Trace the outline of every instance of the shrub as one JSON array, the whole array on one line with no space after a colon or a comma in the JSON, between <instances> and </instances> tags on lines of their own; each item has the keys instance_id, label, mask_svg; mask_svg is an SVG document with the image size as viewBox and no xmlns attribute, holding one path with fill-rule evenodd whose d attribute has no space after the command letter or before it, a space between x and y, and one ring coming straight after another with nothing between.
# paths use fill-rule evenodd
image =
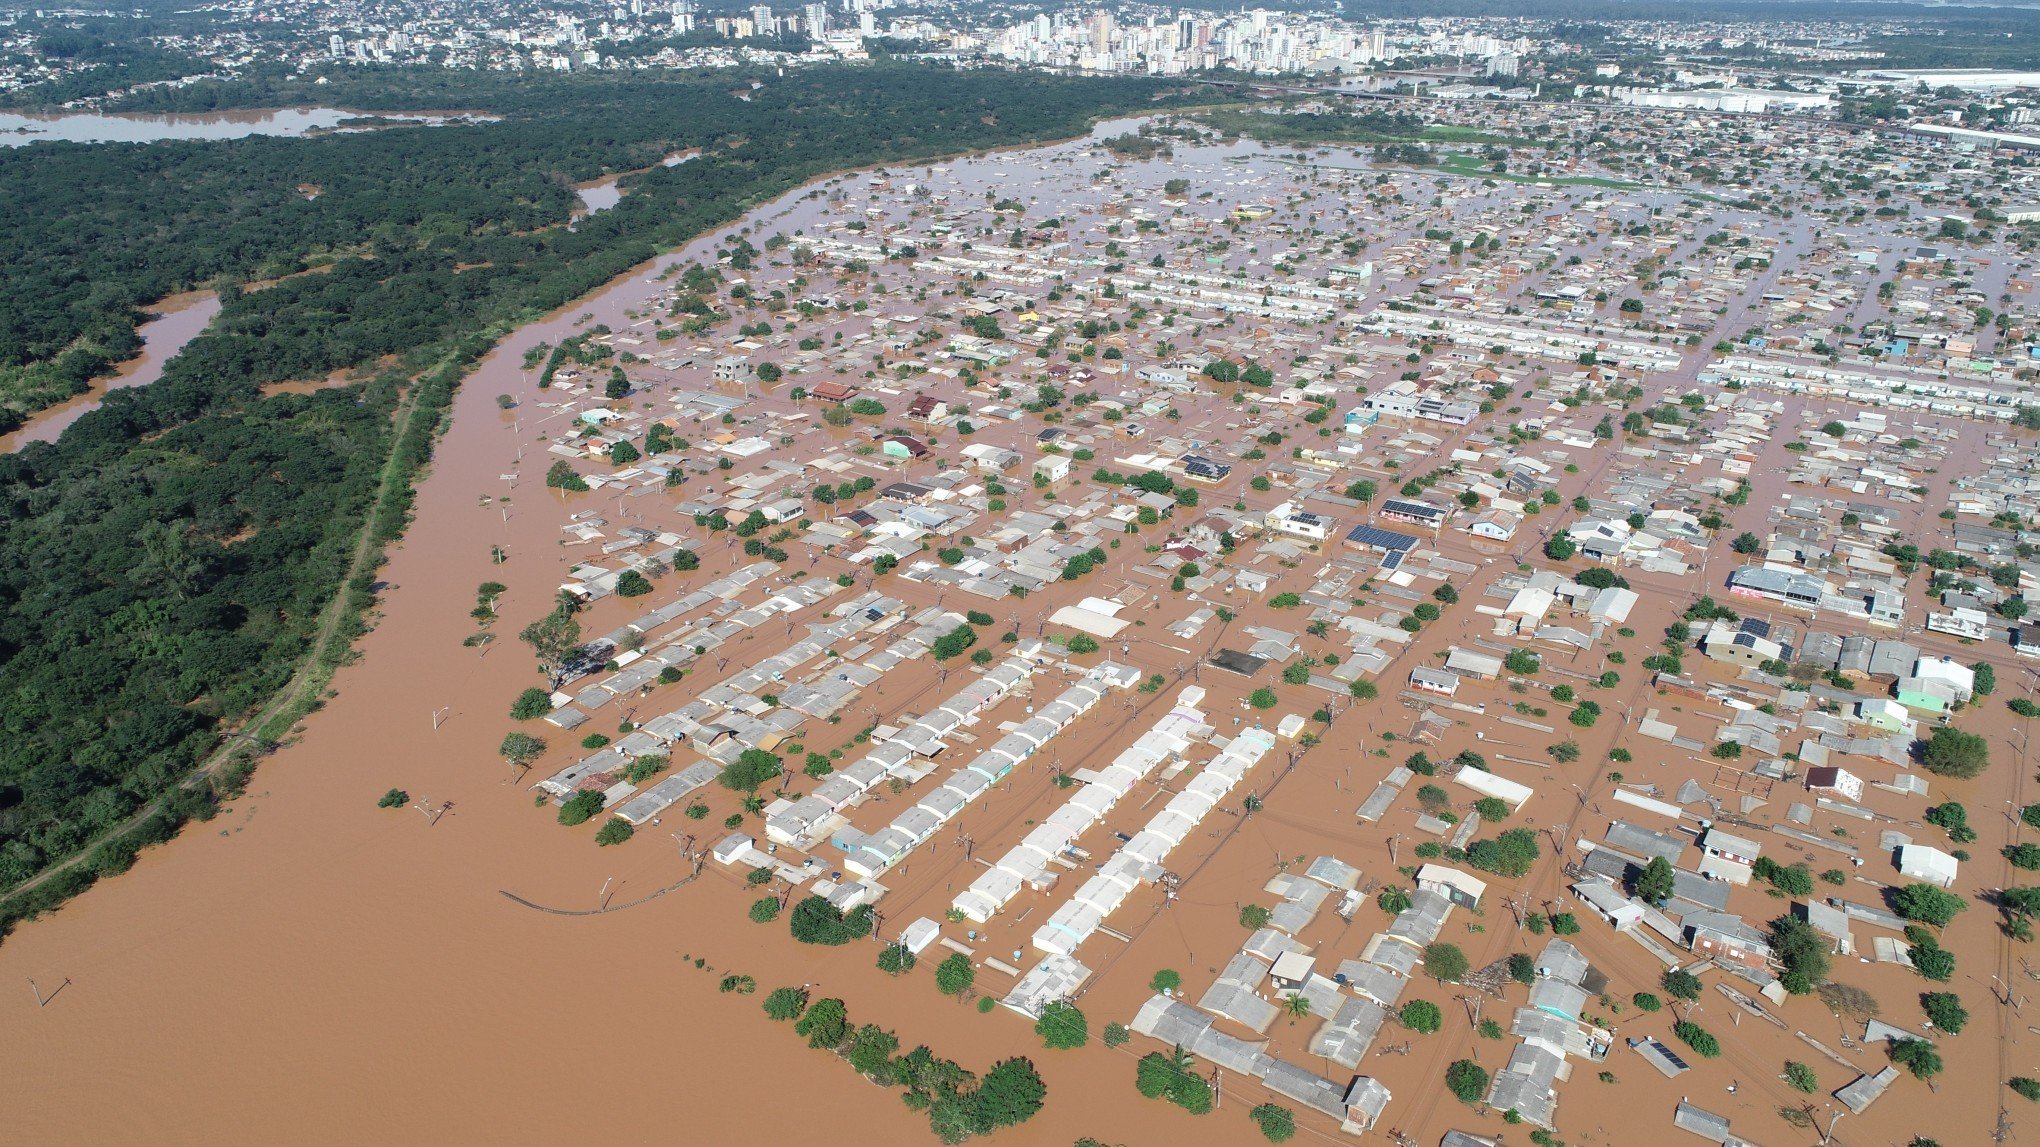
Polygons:
<instances>
[{"instance_id":1,"label":"shrub","mask_svg":"<svg viewBox=\"0 0 2040 1147\"><path fill-rule=\"evenodd\" d=\"M1801 1093L1811 1094L1820 1090L1817 1076L1813 1069L1804 1063L1793 1061L1787 1061L1784 1067L1784 1079L1788 1086Z\"/></svg>"},{"instance_id":2,"label":"shrub","mask_svg":"<svg viewBox=\"0 0 2040 1147\"><path fill-rule=\"evenodd\" d=\"M516 699L510 709L510 716L516 720L526 720L542 717L552 712L553 706L550 695L546 690L535 687L524 689Z\"/></svg>"},{"instance_id":3,"label":"shrub","mask_svg":"<svg viewBox=\"0 0 2040 1147\"><path fill-rule=\"evenodd\" d=\"M631 839L634 834L634 827L627 821L619 817L613 817L598 830L595 840L599 847L621 844Z\"/></svg>"},{"instance_id":4,"label":"shrub","mask_svg":"<svg viewBox=\"0 0 2040 1147\"><path fill-rule=\"evenodd\" d=\"M1448 1089L1455 1097L1466 1103L1477 1103L1486 1093L1490 1081L1489 1073L1474 1061L1461 1059L1449 1065L1445 1074L1445 1082Z\"/></svg>"},{"instance_id":5,"label":"shrub","mask_svg":"<svg viewBox=\"0 0 2040 1147\"><path fill-rule=\"evenodd\" d=\"M1101 1038L1103 1043L1109 1048L1114 1048L1122 1046L1130 1040L1131 1032L1125 1025L1115 1022L1107 1024L1103 1030Z\"/></svg>"},{"instance_id":6,"label":"shrub","mask_svg":"<svg viewBox=\"0 0 2040 1147\"><path fill-rule=\"evenodd\" d=\"M394 808L401 808L408 804L410 799L408 792L397 788L391 788L378 800L378 807L387 809Z\"/></svg>"},{"instance_id":7,"label":"shrub","mask_svg":"<svg viewBox=\"0 0 2040 1147\"><path fill-rule=\"evenodd\" d=\"M1267 925L1271 915L1270 910L1262 906L1249 904L1242 907L1239 913L1239 921L1242 926L1252 930L1257 930Z\"/></svg>"},{"instance_id":8,"label":"shrub","mask_svg":"<svg viewBox=\"0 0 2040 1147\"><path fill-rule=\"evenodd\" d=\"M1654 994L1646 992L1639 992L1632 995L1632 1004L1644 1013L1652 1013L1661 1009L1662 1004L1659 998Z\"/></svg>"},{"instance_id":9,"label":"shrub","mask_svg":"<svg viewBox=\"0 0 2040 1147\"><path fill-rule=\"evenodd\" d=\"M1180 987L1182 980L1181 974L1171 969L1163 969L1157 971L1151 979L1149 987L1154 992L1158 994L1169 993Z\"/></svg>"},{"instance_id":10,"label":"shrub","mask_svg":"<svg viewBox=\"0 0 2040 1147\"><path fill-rule=\"evenodd\" d=\"M1248 699L1251 706L1258 710L1268 710L1273 708L1280 702L1277 694L1271 689L1264 687L1253 690Z\"/></svg>"},{"instance_id":11,"label":"shrub","mask_svg":"<svg viewBox=\"0 0 2040 1147\"><path fill-rule=\"evenodd\" d=\"M1526 953L1519 952L1510 954L1507 959L1507 967L1511 978L1521 984L1529 985L1535 983L1536 967L1534 959Z\"/></svg>"}]
</instances>

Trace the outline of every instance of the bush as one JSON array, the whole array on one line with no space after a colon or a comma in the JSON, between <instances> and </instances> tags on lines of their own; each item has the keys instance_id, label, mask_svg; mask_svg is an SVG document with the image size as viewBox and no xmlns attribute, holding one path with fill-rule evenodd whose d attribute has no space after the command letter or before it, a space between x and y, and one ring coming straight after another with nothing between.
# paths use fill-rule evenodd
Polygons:
<instances>
[{"instance_id":1,"label":"bush","mask_svg":"<svg viewBox=\"0 0 2040 1147\"><path fill-rule=\"evenodd\" d=\"M1429 1034L1437 1032L1442 1026L1443 1015L1441 1009L1433 1002L1422 1000L1413 1000L1403 1005L1398 1018L1404 1026L1421 1034Z\"/></svg>"},{"instance_id":2,"label":"bush","mask_svg":"<svg viewBox=\"0 0 2040 1147\"><path fill-rule=\"evenodd\" d=\"M557 817L559 823L566 826L576 826L586 822L604 808L604 797L602 792L594 790L585 790L577 793L562 804Z\"/></svg>"},{"instance_id":3,"label":"bush","mask_svg":"<svg viewBox=\"0 0 2040 1147\"><path fill-rule=\"evenodd\" d=\"M1267 925L1271 915L1270 910L1262 906L1249 904L1242 907L1239 913L1239 921L1242 926L1252 930L1257 930Z\"/></svg>"},{"instance_id":4,"label":"bush","mask_svg":"<svg viewBox=\"0 0 2040 1147\"><path fill-rule=\"evenodd\" d=\"M1089 1039L1087 1021L1082 1011L1067 1002L1057 1001L1047 1005L1035 1025L1035 1031L1043 1040L1047 1048L1059 1050L1081 1048Z\"/></svg>"},{"instance_id":5,"label":"bush","mask_svg":"<svg viewBox=\"0 0 2040 1147\"><path fill-rule=\"evenodd\" d=\"M634 827L627 821L619 817L613 817L598 830L595 839L598 846L609 846L624 843L634 836Z\"/></svg>"},{"instance_id":6,"label":"bush","mask_svg":"<svg viewBox=\"0 0 2040 1147\"><path fill-rule=\"evenodd\" d=\"M756 900L747 911L749 919L757 923L770 923L776 920L781 910L781 904L777 897L768 896Z\"/></svg>"},{"instance_id":7,"label":"bush","mask_svg":"<svg viewBox=\"0 0 2040 1147\"><path fill-rule=\"evenodd\" d=\"M408 804L410 799L408 792L397 788L391 788L378 800L378 807L387 809L394 808L401 808Z\"/></svg>"},{"instance_id":8,"label":"bush","mask_svg":"<svg viewBox=\"0 0 2040 1147\"><path fill-rule=\"evenodd\" d=\"M1122 1046L1130 1040L1131 1034L1129 1029L1125 1025L1115 1022L1107 1024L1103 1030L1101 1038L1106 1047L1111 1048Z\"/></svg>"},{"instance_id":9,"label":"bush","mask_svg":"<svg viewBox=\"0 0 2040 1147\"><path fill-rule=\"evenodd\" d=\"M1795 1061L1787 1061L1784 1067L1784 1080L1790 1088L1801 1093L1812 1094L1819 1090L1819 1083L1817 1075L1811 1067L1803 1063Z\"/></svg>"},{"instance_id":10,"label":"bush","mask_svg":"<svg viewBox=\"0 0 2040 1147\"><path fill-rule=\"evenodd\" d=\"M1632 995L1632 1004L1640 1011L1647 1013L1653 1013L1661 1009L1663 1002L1654 994L1646 992L1639 992Z\"/></svg>"},{"instance_id":11,"label":"bush","mask_svg":"<svg viewBox=\"0 0 2040 1147\"><path fill-rule=\"evenodd\" d=\"M510 716L517 720L526 720L542 717L552 712L553 706L550 695L546 690L535 687L524 689L516 699L510 709Z\"/></svg>"},{"instance_id":12,"label":"bush","mask_svg":"<svg viewBox=\"0 0 2040 1147\"><path fill-rule=\"evenodd\" d=\"M1283 1143L1295 1135L1294 1115L1290 1109L1271 1103L1264 1103L1249 1110L1249 1116L1256 1124L1266 1139L1273 1143Z\"/></svg>"},{"instance_id":13,"label":"bush","mask_svg":"<svg viewBox=\"0 0 2040 1147\"><path fill-rule=\"evenodd\" d=\"M790 1021L798 1019L808 1006L808 993L804 988L782 987L770 992L762 1005L765 1015L776 1021Z\"/></svg>"},{"instance_id":14,"label":"bush","mask_svg":"<svg viewBox=\"0 0 2040 1147\"><path fill-rule=\"evenodd\" d=\"M1486 1093L1490 1079L1489 1073L1474 1061L1461 1059L1449 1065L1445 1074L1445 1082L1448 1089L1455 1097L1466 1103L1477 1103Z\"/></svg>"},{"instance_id":15,"label":"bush","mask_svg":"<svg viewBox=\"0 0 2040 1147\"><path fill-rule=\"evenodd\" d=\"M1441 941L1428 945L1423 951L1423 961L1426 974L1441 982L1458 982L1468 971L1468 961L1463 951L1454 944Z\"/></svg>"},{"instance_id":16,"label":"bush","mask_svg":"<svg viewBox=\"0 0 2040 1147\"><path fill-rule=\"evenodd\" d=\"M1673 1030L1678 1039L1703 1058L1718 1058L1721 1050L1717 1039L1704 1029L1689 1021L1681 1021L1674 1024Z\"/></svg>"},{"instance_id":17,"label":"bush","mask_svg":"<svg viewBox=\"0 0 2040 1147\"><path fill-rule=\"evenodd\" d=\"M953 953L942 961L936 968L935 981L938 991L945 995L958 996L973 986L975 979L975 971L968 958L960 953Z\"/></svg>"},{"instance_id":18,"label":"bush","mask_svg":"<svg viewBox=\"0 0 2040 1147\"><path fill-rule=\"evenodd\" d=\"M1271 689L1263 687L1253 691L1248 698L1250 705L1257 710L1268 710L1273 708L1280 702L1277 694Z\"/></svg>"}]
</instances>

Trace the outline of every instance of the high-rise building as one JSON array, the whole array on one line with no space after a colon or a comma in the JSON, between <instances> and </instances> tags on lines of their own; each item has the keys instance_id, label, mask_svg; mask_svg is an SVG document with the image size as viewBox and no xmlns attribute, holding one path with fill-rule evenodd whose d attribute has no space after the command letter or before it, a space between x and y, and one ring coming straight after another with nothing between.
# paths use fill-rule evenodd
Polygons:
<instances>
[{"instance_id":1,"label":"high-rise building","mask_svg":"<svg viewBox=\"0 0 2040 1147\"><path fill-rule=\"evenodd\" d=\"M803 31L812 38L820 39L827 34L829 21L827 5L822 2L809 2L803 7Z\"/></svg>"},{"instance_id":2,"label":"high-rise building","mask_svg":"<svg viewBox=\"0 0 2040 1147\"><path fill-rule=\"evenodd\" d=\"M753 34L759 36L768 36L776 34L777 30L775 19L771 7L764 5L756 5L751 8L750 16Z\"/></svg>"},{"instance_id":3,"label":"high-rise building","mask_svg":"<svg viewBox=\"0 0 2040 1147\"><path fill-rule=\"evenodd\" d=\"M330 34L328 45L330 59L341 59L345 53L345 40L339 33Z\"/></svg>"}]
</instances>

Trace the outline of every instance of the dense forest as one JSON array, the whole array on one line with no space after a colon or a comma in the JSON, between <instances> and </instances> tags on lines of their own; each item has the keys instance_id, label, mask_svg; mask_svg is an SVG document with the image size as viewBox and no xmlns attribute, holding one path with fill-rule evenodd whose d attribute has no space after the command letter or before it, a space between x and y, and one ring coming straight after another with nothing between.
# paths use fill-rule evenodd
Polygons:
<instances>
[{"instance_id":1,"label":"dense forest","mask_svg":"<svg viewBox=\"0 0 2040 1147\"><path fill-rule=\"evenodd\" d=\"M137 301L210 277L274 276L324 254L328 270L229 295L220 316L149 386L115 392L61 437L0 460L0 885L14 886L89 846L90 860L0 905L0 925L49 906L209 808L233 780L185 785L196 763L294 672L348 573L350 545L367 517L379 542L401 531L413 472L429 456L430 434L461 367L511 324L572 300L645 259L831 169L1079 134L1090 117L1147 107L1163 90L1153 84L892 65L768 79L744 101L731 96L739 76L673 81L576 79L509 84L490 77L393 76L384 93L346 92L346 104L384 109L464 106L505 117L489 126L393 129L364 135L129 146L34 145L0 156L0 199L13 204L0 274L16 376L73 340L117 331ZM620 206L565 228L572 179L644 166L688 146L703 149L697 161L635 175ZM370 382L307 396L260 397L257 384L386 360L397 364ZM288 90L226 87L199 97L227 104L296 99ZM401 398L425 402L428 418L399 439L390 427ZM341 605L365 608L371 579L357 569ZM145 812L141 825L109 841L108 831ZM376 483L393 452L397 484ZM298 193L306 180L322 185L316 200Z\"/></svg>"}]
</instances>

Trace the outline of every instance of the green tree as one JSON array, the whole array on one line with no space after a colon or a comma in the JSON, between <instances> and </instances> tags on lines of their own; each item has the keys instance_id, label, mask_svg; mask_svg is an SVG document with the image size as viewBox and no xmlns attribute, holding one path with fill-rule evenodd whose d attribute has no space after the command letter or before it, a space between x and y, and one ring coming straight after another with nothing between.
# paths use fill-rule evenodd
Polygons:
<instances>
[{"instance_id":1,"label":"green tree","mask_svg":"<svg viewBox=\"0 0 2040 1147\"><path fill-rule=\"evenodd\" d=\"M762 1005L765 1015L774 1020L783 1022L797 1020L805 1011L808 1005L809 994L804 988L781 987L768 994Z\"/></svg>"},{"instance_id":2,"label":"green tree","mask_svg":"<svg viewBox=\"0 0 2040 1147\"><path fill-rule=\"evenodd\" d=\"M755 792L760 786L783 773L782 759L771 753L758 749L746 749L737 759L724 766L718 775L719 784L733 791Z\"/></svg>"},{"instance_id":3,"label":"green tree","mask_svg":"<svg viewBox=\"0 0 2040 1147\"><path fill-rule=\"evenodd\" d=\"M1722 1053L1717 1039L1700 1026L1689 1021L1680 1021L1674 1024L1673 1031L1676 1037L1703 1058L1717 1058Z\"/></svg>"},{"instance_id":4,"label":"green tree","mask_svg":"<svg viewBox=\"0 0 2040 1147\"><path fill-rule=\"evenodd\" d=\"M1693 974L1682 969L1671 969L1661 975L1661 986L1665 993L1677 999L1690 1002L1699 1000L1702 988L1701 981Z\"/></svg>"},{"instance_id":5,"label":"green tree","mask_svg":"<svg viewBox=\"0 0 2040 1147\"><path fill-rule=\"evenodd\" d=\"M1890 898L1891 906L1904 918L1940 927L1946 926L1956 915L1968 906L1964 898L1928 884L1915 883L1892 891Z\"/></svg>"},{"instance_id":6,"label":"green tree","mask_svg":"<svg viewBox=\"0 0 2040 1147\"><path fill-rule=\"evenodd\" d=\"M1264 1103L1250 1109L1249 1116L1270 1143L1284 1143L1295 1135L1294 1115L1290 1109L1271 1103Z\"/></svg>"},{"instance_id":7,"label":"green tree","mask_svg":"<svg viewBox=\"0 0 2040 1147\"><path fill-rule=\"evenodd\" d=\"M518 720L527 720L542 717L552 712L554 708L549 690L532 687L523 691L513 703L510 712L512 718Z\"/></svg>"},{"instance_id":8,"label":"green tree","mask_svg":"<svg viewBox=\"0 0 2040 1147\"><path fill-rule=\"evenodd\" d=\"M561 684L564 668L579 647L581 639L581 626L566 609L557 608L543 618L528 625L520 632L520 639L531 647L538 660L540 671L546 675L551 686L556 689Z\"/></svg>"},{"instance_id":9,"label":"green tree","mask_svg":"<svg viewBox=\"0 0 2040 1147\"><path fill-rule=\"evenodd\" d=\"M1920 1002L1927 1017L1936 1028L1949 1035L1958 1035L1967 1024L1969 1016L1957 994L1948 992L1921 993Z\"/></svg>"},{"instance_id":10,"label":"green tree","mask_svg":"<svg viewBox=\"0 0 2040 1147\"><path fill-rule=\"evenodd\" d=\"M1426 946L1423 952L1423 962L1426 975L1440 982L1448 983L1459 982L1468 972L1468 961L1463 951L1457 946L1448 942L1438 941Z\"/></svg>"},{"instance_id":11,"label":"green tree","mask_svg":"<svg viewBox=\"0 0 2040 1147\"><path fill-rule=\"evenodd\" d=\"M1889 1041L1887 1052L1892 1062L1907 1069L1916 1079L1929 1080L1941 1073L1943 1066L1942 1059L1934 1044L1927 1040L1914 1038L1902 1038Z\"/></svg>"},{"instance_id":12,"label":"green tree","mask_svg":"<svg viewBox=\"0 0 2040 1147\"><path fill-rule=\"evenodd\" d=\"M1160 969L1151 978L1149 986L1151 991L1161 995L1173 992L1181 986L1182 980L1181 974L1172 969Z\"/></svg>"},{"instance_id":13,"label":"green tree","mask_svg":"<svg viewBox=\"0 0 2040 1147\"><path fill-rule=\"evenodd\" d=\"M1473 1061L1462 1059L1449 1064L1445 1074L1445 1081L1448 1091L1464 1103L1476 1103L1486 1094L1490 1080L1489 1072Z\"/></svg>"},{"instance_id":14,"label":"green tree","mask_svg":"<svg viewBox=\"0 0 2040 1147\"><path fill-rule=\"evenodd\" d=\"M1675 889L1675 872L1670 862L1660 856L1651 859L1636 879L1635 892L1637 898L1651 904L1660 904L1670 899Z\"/></svg>"},{"instance_id":15,"label":"green tree","mask_svg":"<svg viewBox=\"0 0 2040 1147\"><path fill-rule=\"evenodd\" d=\"M1539 854L1535 831L1519 828L1502 831L1496 838L1475 841L1467 850L1467 862L1475 868L1512 878L1517 878L1527 874L1538 858Z\"/></svg>"},{"instance_id":16,"label":"green tree","mask_svg":"<svg viewBox=\"0 0 2040 1147\"><path fill-rule=\"evenodd\" d=\"M1066 1002L1056 1001L1045 1006L1035 1025L1035 1031L1043 1039L1045 1046L1051 1049L1071 1049L1083 1047L1089 1040L1087 1020L1082 1011Z\"/></svg>"},{"instance_id":17,"label":"green tree","mask_svg":"<svg viewBox=\"0 0 2040 1147\"><path fill-rule=\"evenodd\" d=\"M887 974L897 976L911 971L917 965L917 956L903 944L896 943L884 946L878 955L877 966Z\"/></svg>"},{"instance_id":18,"label":"green tree","mask_svg":"<svg viewBox=\"0 0 2040 1147\"><path fill-rule=\"evenodd\" d=\"M781 903L777 896L765 896L754 901L748 910L748 918L753 922L762 924L771 923L777 919L781 910Z\"/></svg>"},{"instance_id":19,"label":"green tree","mask_svg":"<svg viewBox=\"0 0 2040 1147\"><path fill-rule=\"evenodd\" d=\"M1980 775L1989 765L1988 743L1984 737L1947 726L1937 726L1920 751L1924 768L1939 775L1968 779Z\"/></svg>"},{"instance_id":20,"label":"green tree","mask_svg":"<svg viewBox=\"0 0 2040 1147\"><path fill-rule=\"evenodd\" d=\"M1790 1088L1801 1093L1812 1094L1820 1090L1818 1078L1813 1069L1806 1064L1796 1061L1787 1061L1784 1066L1784 1080Z\"/></svg>"},{"instance_id":21,"label":"green tree","mask_svg":"<svg viewBox=\"0 0 2040 1147\"><path fill-rule=\"evenodd\" d=\"M1399 1013L1399 1019L1404 1026L1421 1034L1433 1034L1442 1027L1443 1016L1442 1011L1435 1003L1423 1000L1413 1000L1404 1004Z\"/></svg>"},{"instance_id":22,"label":"green tree","mask_svg":"<svg viewBox=\"0 0 2040 1147\"><path fill-rule=\"evenodd\" d=\"M1279 698L1272 689L1264 687L1255 690L1249 697L1249 704L1259 710L1266 710L1274 708L1279 702Z\"/></svg>"},{"instance_id":23,"label":"green tree","mask_svg":"<svg viewBox=\"0 0 2040 1147\"><path fill-rule=\"evenodd\" d=\"M953 953L936 966L935 981L938 991L945 995L958 996L972 987L975 980L975 970L968 957L960 953Z\"/></svg>"},{"instance_id":24,"label":"green tree","mask_svg":"<svg viewBox=\"0 0 2040 1147\"><path fill-rule=\"evenodd\" d=\"M634 834L634 825L620 817L611 817L596 834L595 841L599 846L617 845L628 841Z\"/></svg>"},{"instance_id":25,"label":"green tree","mask_svg":"<svg viewBox=\"0 0 2040 1147\"><path fill-rule=\"evenodd\" d=\"M849 1039L851 1032L845 1004L840 998L824 998L810 1004L794 1025L795 1033L806 1038L809 1047L818 1050L832 1050L843 1046Z\"/></svg>"},{"instance_id":26,"label":"green tree","mask_svg":"<svg viewBox=\"0 0 2040 1147\"><path fill-rule=\"evenodd\" d=\"M602 792L595 790L582 790L564 802L559 809L557 819L560 824L571 827L584 823L602 810L605 802Z\"/></svg>"},{"instance_id":27,"label":"green tree","mask_svg":"<svg viewBox=\"0 0 2040 1147\"><path fill-rule=\"evenodd\" d=\"M872 912L867 904L844 914L821 895L811 895L795 903L789 922L790 933L797 942L827 946L840 946L870 935L872 928Z\"/></svg>"}]
</instances>

